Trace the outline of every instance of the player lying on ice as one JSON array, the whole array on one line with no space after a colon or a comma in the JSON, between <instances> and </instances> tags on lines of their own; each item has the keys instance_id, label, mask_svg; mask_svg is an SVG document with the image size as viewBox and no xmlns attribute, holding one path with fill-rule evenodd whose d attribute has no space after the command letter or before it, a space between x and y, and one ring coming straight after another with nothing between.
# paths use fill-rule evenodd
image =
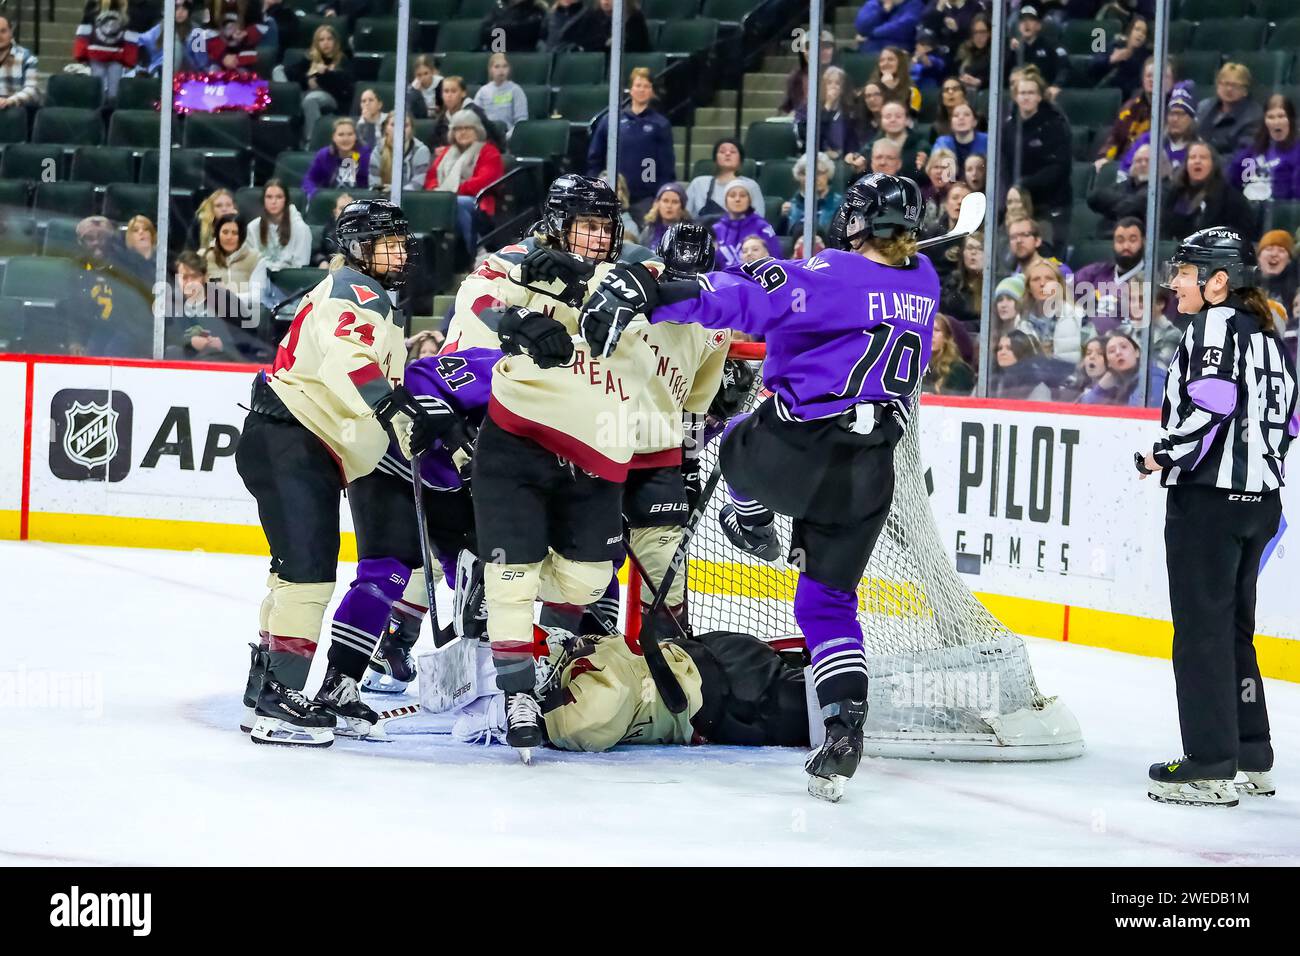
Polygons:
<instances>
[{"instance_id":1,"label":"player lying on ice","mask_svg":"<svg viewBox=\"0 0 1300 956\"><path fill-rule=\"evenodd\" d=\"M765 337L764 383L774 394L749 415L731 421L723 438L719 460L736 504L723 526L734 543L770 559L772 512L793 517L790 557L800 571L793 611L811 654L813 677L826 728L826 742L806 760L810 794L835 801L860 762L867 709L868 674L856 591L890 508L894 486L893 448L904 433L909 404L929 359L940 284L930 260L916 251L922 201L916 183L901 177L872 173L851 185L835 218L831 248L805 261L780 262L767 257L733 271L708 273L691 282L658 282L638 264L614 266L581 316L581 330L595 356L615 349L633 317L649 314L652 322L695 322L710 328L729 328Z\"/></svg>"}]
</instances>

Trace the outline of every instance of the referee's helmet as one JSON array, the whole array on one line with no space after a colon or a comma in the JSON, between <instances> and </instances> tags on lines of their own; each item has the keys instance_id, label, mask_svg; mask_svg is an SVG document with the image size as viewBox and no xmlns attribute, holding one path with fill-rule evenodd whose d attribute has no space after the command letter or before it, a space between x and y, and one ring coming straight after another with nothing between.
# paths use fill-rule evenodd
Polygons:
<instances>
[{"instance_id":1,"label":"referee's helmet","mask_svg":"<svg viewBox=\"0 0 1300 956\"><path fill-rule=\"evenodd\" d=\"M1161 285L1169 289L1181 266L1190 265L1197 267L1197 284L1202 287L1216 273L1223 270L1228 276L1230 288L1235 289L1253 286L1257 280L1256 258L1252 245L1236 231L1227 227L1210 227L1198 231L1185 238L1171 257L1165 262Z\"/></svg>"}]
</instances>

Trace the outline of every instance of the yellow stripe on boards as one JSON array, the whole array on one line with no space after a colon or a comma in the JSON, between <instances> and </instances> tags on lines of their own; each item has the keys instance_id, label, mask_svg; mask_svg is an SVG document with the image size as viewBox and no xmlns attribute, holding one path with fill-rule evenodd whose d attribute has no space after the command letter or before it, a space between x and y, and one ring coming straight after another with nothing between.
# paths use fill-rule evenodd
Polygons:
<instances>
[{"instance_id":1,"label":"yellow stripe on boards","mask_svg":"<svg viewBox=\"0 0 1300 956\"><path fill-rule=\"evenodd\" d=\"M18 540L21 532L21 512L17 510L0 510L0 540Z\"/></svg>"}]
</instances>

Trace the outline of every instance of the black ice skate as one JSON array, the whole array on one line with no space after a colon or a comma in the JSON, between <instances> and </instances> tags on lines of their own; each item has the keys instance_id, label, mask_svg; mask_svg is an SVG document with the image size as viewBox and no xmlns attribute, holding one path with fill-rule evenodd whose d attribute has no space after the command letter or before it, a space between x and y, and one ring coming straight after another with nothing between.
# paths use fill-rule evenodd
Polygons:
<instances>
[{"instance_id":1,"label":"black ice skate","mask_svg":"<svg viewBox=\"0 0 1300 956\"><path fill-rule=\"evenodd\" d=\"M250 667L243 699L243 712L239 725L242 732L250 733L257 719L256 708L257 702L266 674L269 669L269 652L250 642L251 654Z\"/></svg>"},{"instance_id":2,"label":"black ice skate","mask_svg":"<svg viewBox=\"0 0 1300 956\"><path fill-rule=\"evenodd\" d=\"M1236 772L1234 761L1207 763L1185 756L1176 760L1152 765L1149 771L1148 797L1157 802L1192 806L1237 806L1239 802L1237 790L1233 782Z\"/></svg>"},{"instance_id":3,"label":"black ice skate","mask_svg":"<svg viewBox=\"0 0 1300 956\"><path fill-rule=\"evenodd\" d=\"M805 770L809 773L808 792L813 796L832 802L838 802L842 796L846 779L853 776L861 760L867 704L866 700L844 700L838 702L839 712L826 720L826 738L820 749L810 754L805 763Z\"/></svg>"},{"instance_id":4,"label":"black ice skate","mask_svg":"<svg viewBox=\"0 0 1300 956\"><path fill-rule=\"evenodd\" d=\"M418 628L405 628L406 621L395 617L390 622L389 630L383 637L370 661L362 682L363 689L372 692L401 694L416 679L417 673L412 648L419 636Z\"/></svg>"},{"instance_id":5,"label":"black ice skate","mask_svg":"<svg viewBox=\"0 0 1300 956\"><path fill-rule=\"evenodd\" d=\"M1243 742L1240 746L1238 758L1238 771L1245 779L1238 779L1235 784L1239 794L1251 796L1275 796L1276 787L1271 774L1274 757L1270 742Z\"/></svg>"},{"instance_id":6,"label":"black ice skate","mask_svg":"<svg viewBox=\"0 0 1300 956\"><path fill-rule=\"evenodd\" d=\"M317 707L300 692L282 684L268 671L258 696L256 707L256 718L251 729L251 739L254 743L299 746L329 746L333 743L335 720L333 715Z\"/></svg>"},{"instance_id":7,"label":"black ice skate","mask_svg":"<svg viewBox=\"0 0 1300 956\"><path fill-rule=\"evenodd\" d=\"M506 714L507 722L506 743L519 751L520 758L526 764L531 762L531 749L542 745L544 741L540 704L535 696L530 692L519 692L506 695Z\"/></svg>"},{"instance_id":8,"label":"black ice skate","mask_svg":"<svg viewBox=\"0 0 1300 956\"><path fill-rule=\"evenodd\" d=\"M466 640L478 640L486 638L487 624L487 611L482 563L469 551L462 551L457 562L454 602L453 606L454 624L457 635Z\"/></svg>"},{"instance_id":9,"label":"black ice skate","mask_svg":"<svg viewBox=\"0 0 1300 956\"><path fill-rule=\"evenodd\" d=\"M336 732L347 736L368 737L379 720L377 713L361 701L357 681L353 678L343 674L334 666L330 666L314 700L314 704L340 719Z\"/></svg>"},{"instance_id":10,"label":"black ice skate","mask_svg":"<svg viewBox=\"0 0 1300 956\"><path fill-rule=\"evenodd\" d=\"M718 519L723 532L733 546L764 561L775 561L781 557L782 549L774 520L770 518L763 524L752 524L742 521L733 504L726 504L721 508Z\"/></svg>"}]
</instances>

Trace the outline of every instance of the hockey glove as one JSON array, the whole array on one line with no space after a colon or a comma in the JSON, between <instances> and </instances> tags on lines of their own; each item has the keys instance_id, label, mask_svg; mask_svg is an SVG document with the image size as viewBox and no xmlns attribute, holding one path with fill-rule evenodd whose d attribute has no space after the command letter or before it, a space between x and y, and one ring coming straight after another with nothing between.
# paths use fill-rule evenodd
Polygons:
<instances>
[{"instance_id":1,"label":"hockey glove","mask_svg":"<svg viewBox=\"0 0 1300 956\"><path fill-rule=\"evenodd\" d=\"M410 449L413 455L419 455L431 449L439 442L453 457L458 451L469 457L473 451L473 437L451 407L439 398L423 397L418 400L420 414L413 416L410 441Z\"/></svg>"},{"instance_id":2,"label":"hockey glove","mask_svg":"<svg viewBox=\"0 0 1300 956\"><path fill-rule=\"evenodd\" d=\"M648 316L659 303L658 284L649 269L640 263L618 263L609 270L585 304L579 320L579 329L595 357L607 357L613 354L623 331L640 313Z\"/></svg>"},{"instance_id":3,"label":"hockey glove","mask_svg":"<svg viewBox=\"0 0 1300 956\"><path fill-rule=\"evenodd\" d=\"M572 337L563 324L554 319L518 306L514 306L505 311L498 325L498 332L503 352L510 355L528 354L540 368L545 369L564 365L570 361L574 352Z\"/></svg>"},{"instance_id":4,"label":"hockey glove","mask_svg":"<svg viewBox=\"0 0 1300 956\"><path fill-rule=\"evenodd\" d=\"M526 255L520 265L520 280L526 287L536 282L564 282L563 298L580 301L586 289L586 284L594 272L595 265L569 253L544 247L539 245Z\"/></svg>"}]
</instances>

